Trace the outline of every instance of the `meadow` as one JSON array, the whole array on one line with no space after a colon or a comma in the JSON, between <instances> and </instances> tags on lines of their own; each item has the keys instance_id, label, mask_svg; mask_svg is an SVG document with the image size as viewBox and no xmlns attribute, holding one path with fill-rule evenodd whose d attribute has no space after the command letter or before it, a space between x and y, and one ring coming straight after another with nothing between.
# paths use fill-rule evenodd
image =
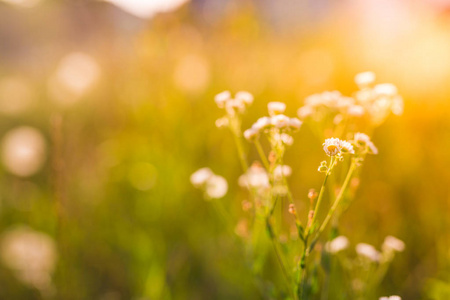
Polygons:
<instances>
[{"instance_id":1,"label":"meadow","mask_svg":"<svg viewBox=\"0 0 450 300\"><path fill-rule=\"evenodd\" d=\"M192 1L143 16L144 8L127 13L116 1L26 1L2 0L0 4L0 299L375 299L396 294L403 299L450 299L450 154L450 55L450 5L437 1L345 1L341 3L302 1L276 4L265 1ZM389 101L389 112L376 119L365 106L362 114L342 112L342 106L320 103L321 111L311 114L299 113L313 94L339 90L338 100L359 99L357 92L369 87L355 76L364 72L371 88L388 82L396 86L395 96L401 96L401 110ZM262 116L273 117L282 114L296 120L290 128L270 123L269 127L245 134ZM380 254L389 235L405 243L381 271ZM312 240L320 232L302 278L303 239L310 231ZM211 190L204 189L208 180L192 181L192 173L208 167L204 177L221 176ZM247 169L253 168L263 176L263 194L250 185ZM361 243L375 246L378 257L369 263L361 250ZM348 182L348 190L343 188L347 172L356 158L364 158ZM337 211L321 231L320 226L337 198L342 198ZM344 154L342 141L347 140L356 154ZM226 102L237 98L248 104L235 103L227 110ZM380 278L369 284L369 277L380 269ZM362 143L354 133L365 133L370 138ZM294 141L282 139L274 134L287 133ZM320 198L320 213L310 214ZM329 180L320 197L321 187L329 172ZM288 164L289 171L274 168ZM260 135L258 146L252 139Z\"/></svg>"}]
</instances>

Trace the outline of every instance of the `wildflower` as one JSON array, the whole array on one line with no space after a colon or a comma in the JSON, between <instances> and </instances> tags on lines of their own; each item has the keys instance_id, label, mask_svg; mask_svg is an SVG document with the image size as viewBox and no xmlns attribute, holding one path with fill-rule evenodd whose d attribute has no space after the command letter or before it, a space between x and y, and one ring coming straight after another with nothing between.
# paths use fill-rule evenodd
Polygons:
<instances>
[{"instance_id":1,"label":"wildflower","mask_svg":"<svg viewBox=\"0 0 450 300\"><path fill-rule=\"evenodd\" d=\"M274 141L279 142L281 142L288 146L291 146L293 143L293 137L288 134L284 133L275 133L273 139L274 137Z\"/></svg>"},{"instance_id":2,"label":"wildflower","mask_svg":"<svg viewBox=\"0 0 450 300\"><path fill-rule=\"evenodd\" d=\"M395 96L397 93L397 89L395 85L389 83L385 83L383 84L379 84L375 86L373 90L374 90L375 94L379 95L388 96Z\"/></svg>"},{"instance_id":3,"label":"wildflower","mask_svg":"<svg viewBox=\"0 0 450 300\"><path fill-rule=\"evenodd\" d=\"M310 116L314 113L314 109L310 106L306 105L307 106L300 107L297 112L297 114L299 117L299 118L303 120Z\"/></svg>"},{"instance_id":4,"label":"wildflower","mask_svg":"<svg viewBox=\"0 0 450 300\"><path fill-rule=\"evenodd\" d=\"M281 102L269 102L268 105L268 111L270 116L275 116L284 113L284 112L286 108L286 104Z\"/></svg>"},{"instance_id":5,"label":"wildflower","mask_svg":"<svg viewBox=\"0 0 450 300\"><path fill-rule=\"evenodd\" d=\"M375 75L373 72L367 71L369 72L364 72L360 73L355 76L355 83L361 88L367 87L375 82Z\"/></svg>"},{"instance_id":6,"label":"wildflower","mask_svg":"<svg viewBox=\"0 0 450 300\"><path fill-rule=\"evenodd\" d=\"M277 114L279 115L272 116L271 119L271 124L280 129L285 128L289 125L290 119L290 118L282 114Z\"/></svg>"},{"instance_id":7,"label":"wildflower","mask_svg":"<svg viewBox=\"0 0 450 300\"><path fill-rule=\"evenodd\" d=\"M221 128L225 127L229 125L229 119L227 117L224 117L217 119L215 122L216 127Z\"/></svg>"},{"instance_id":8,"label":"wildflower","mask_svg":"<svg viewBox=\"0 0 450 300\"><path fill-rule=\"evenodd\" d=\"M51 287L51 276L56 266L57 258L57 250L54 240L46 234L34 230L25 226L21 226L16 228L8 230L2 237L1 250L1 257L5 265L12 269L19 280L44 292L48 291Z\"/></svg>"},{"instance_id":9,"label":"wildflower","mask_svg":"<svg viewBox=\"0 0 450 300\"><path fill-rule=\"evenodd\" d=\"M392 295L394 296L384 297L380 297L379 300L401 300L401 297L396 295Z\"/></svg>"},{"instance_id":10,"label":"wildflower","mask_svg":"<svg viewBox=\"0 0 450 300\"><path fill-rule=\"evenodd\" d=\"M246 173L240 176L238 181L240 186L250 188L267 188L269 185L269 178L267 173L263 167L258 163L253 163Z\"/></svg>"},{"instance_id":11,"label":"wildflower","mask_svg":"<svg viewBox=\"0 0 450 300\"><path fill-rule=\"evenodd\" d=\"M190 176L190 180L193 185L198 188L205 184L208 179L215 174L209 168L205 167L200 169L195 172Z\"/></svg>"},{"instance_id":12,"label":"wildflower","mask_svg":"<svg viewBox=\"0 0 450 300\"><path fill-rule=\"evenodd\" d=\"M261 117L252 125L252 129L253 128L257 130L262 130L270 126L271 124L271 119L268 117Z\"/></svg>"},{"instance_id":13,"label":"wildflower","mask_svg":"<svg viewBox=\"0 0 450 300\"><path fill-rule=\"evenodd\" d=\"M324 147L323 148L327 155L330 156L334 156L338 154L341 150L342 146L341 145L341 140L338 138L329 138L328 140L327 138L323 144Z\"/></svg>"},{"instance_id":14,"label":"wildflower","mask_svg":"<svg viewBox=\"0 0 450 300\"><path fill-rule=\"evenodd\" d=\"M369 143L371 142L370 139L370 137L363 133L358 133L360 132L356 133L355 133L354 137L354 141L358 144L362 146L364 146Z\"/></svg>"},{"instance_id":15,"label":"wildflower","mask_svg":"<svg viewBox=\"0 0 450 300\"><path fill-rule=\"evenodd\" d=\"M225 104L225 108L228 115L233 116L237 114L238 113L242 113L245 111L245 107L244 103L235 99L229 99Z\"/></svg>"},{"instance_id":16,"label":"wildflower","mask_svg":"<svg viewBox=\"0 0 450 300\"><path fill-rule=\"evenodd\" d=\"M356 245L356 252L360 255L366 257L372 261L379 261L380 257L380 253L371 245L364 243L360 243Z\"/></svg>"},{"instance_id":17,"label":"wildflower","mask_svg":"<svg viewBox=\"0 0 450 300\"><path fill-rule=\"evenodd\" d=\"M288 177L289 176L292 174L292 170L290 166L286 165L279 165L274 169L273 174L276 180L280 180L284 177Z\"/></svg>"},{"instance_id":18,"label":"wildflower","mask_svg":"<svg viewBox=\"0 0 450 300\"><path fill-rule=\"evenodd\" d=\"M347 113L352 116L358 117L364 115L365 111L364 107L360 105L353 105L348 108Z\"/></svg>"},{"instance_id":19,"label":"wildflower","mask_svg":"<svg viewBox=\"0 0 450 300\"><path fill-rule=\"evenodd\" d=\"M347 141L341 141L341 152L344 153L354 154L355 152L353 148L353 145Z\"/></svg>"},{"instance_id":20,"label":"wildflower","mask_svg":"<svg viewBox=\"0 0 450 300\"><path fill-rule=\"evenodd\" d=\"M216 95L214 99L216 103L219 108L224 108L227 101L231 99L231 94L229 91L225 91Z\"/></svg>"},{"instance_id":21,"label":"wildflower","mask_svg":"<svg viewBox=\"0 0 450 300\"><path fill-rule=\"evenodd\" d=\"M403 113L404 108L404 104L403 100L401 96L397 96L393 98L391 108L393 114L398 115L402 115Z\"/></svg>"},{"instance_id":22,"label":"wildflower","mask_svg":"<svg viewBox=\"0 0 450 300\"><path fill-rule=\"evenodd\" d=\"M289 123L289 127L294 130L298 130L302 124L302 123L299 119L295 118L290 118Z\"/></svg>"},{"instance_id":23,"label":"wildflower","mask_svg":"<svg viewBox=\"0 0 450 300\"><path fill-rule=\"evenodd\" d=\"M247 139L249 141L256 139L259 133L260 132L256 129L252 127L252 128L245 130L243 134L246 140Z\"/></svg>"},{"instance_id":24,"label":"wildflower","mask_svg":"<svg viewBox=\"0 0 450 300\"><path fill-rule=\"evenodd\" d=\"M391 236L387 236L384 241L382 247L383 251L395 251L400 252L404 251L405 246L404 242L400 240L395 237Z\"/></svg>"},{"instance_id":25,"label":"wildflower","mask_svg":"<svg viewBox=\"0 0 450 300\"><path fill-rule=\"evenodd\" d=\"M206 185L206 187L205 192L208 197L213 198L222 198L226 194L228 189L228 185L226 179L221 176L217 175L213 175L207 180Z\"/></svg>"},{"instance_id":26,"label":"wildflower","mask_svg":"<svg viewBox=\"0 0 450 300\"><path fill-rule=\"evenodd\" d=\"M289 209L288 210L290 214L294 215L296 214L296 210L295 205L291 203L289 206Z\"/></svg>"},{"instance_id":27,"label":"wildflower","mask_svg":"<svg viewBox=\"0 0 450 300\"><path fill-rule=\"evenodd\" d=\"M325 248L328 252L332 253L336 253L346 249L347 248L348 248L349 243L348 239L344 236L339 236L334 239L333 240L326 243Z\"/></svg>"},{"instance_id":28,"label":"wildflower","mask_svg":"<svg viewBox=\"0 0 450 300\"><path fill-rule=\"evenodd\" d=\"M243 103L248 106L252 104L254 99L253 95L250 93L245 91L241 91L236 93L235 98L238 101Z\"/></svg>"}]
</instances>

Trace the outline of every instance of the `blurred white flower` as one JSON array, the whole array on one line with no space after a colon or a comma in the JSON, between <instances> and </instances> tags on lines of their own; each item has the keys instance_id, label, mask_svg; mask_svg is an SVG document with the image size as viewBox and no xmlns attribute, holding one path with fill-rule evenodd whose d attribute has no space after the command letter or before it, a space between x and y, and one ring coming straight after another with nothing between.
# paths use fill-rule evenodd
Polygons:
<instances>
[{"instance_id":1,"label":"blurred white flower","mask_svg":"<svg viewBox=\"0 0 450 300\"><path fill-rule=\"evenodd\" d=\"M298 120L300 119L294 118L290 118L289 123L289 127L294 130L296 130L300 129L301 125L302 125L302 121Z\"/></svg>"},{"instance_id":2,"label":"blurred white flower","mask_svg":"<svg viewBox=\"0 0 450 300\"><path fill-rule=\"evenodd\" d=\"M397 95L397 89L395 85L389 83L386 83L382 84L377 84L374 88L374 90L375 94L379 95L388 96L393 96Z\"/></svg>"},{"instance_id":3,"label":"blurred white flower","mask_svg":"<svg viewBox=\"0 0 450 300\"><path fill-rule=\"evenodd\" d=\"M330 241L325 244L325 248L328 252L332 253L336 253L341 251L347 249L349 245L349 243L348 239L344 236L339 236L337 237L331 241Z\"/></svg>"},{"instance_id":4,"label":"blurred white flower","mask_svg":"<svg viewBox=\"0 0 450 300\"><path fill-rule=\"evenodd\" d=\"M211 198L221 198L226 195L226 194L228 190L228 185L226 180L224 177L217 175L213 175L207 180L206 184L206 188L205 191L207 196Z\"/></svg>"},{"instance_id":5,"label":"blurred white flower","mask_svg":"<svg viewBox=\"0 0 450 300\"><path fill-rule=\"evenodd\" d=\"M95 59L87 54L79 52L74 52L63 57L59 64L55 73L51 78L49 82L49 92L53 99L58 102L65 105L74 103L93 86L100 76L100 68Z\"/></svg>"},{"instance_id":6,"label":"blurred white flower","mask_svg":"<svg viewBox=\"0 0 450 300\"><path fill-rule=\"evenodd\" d=\"M2 237L1 248L1 257L4 264L15 272L16 277L26 284L45 292L51 288L51 276L55 268L57 260L57 251L55 243L51 237L43 233L35 231L25 226L19 226L5 232Z\"/></svg>"},{"instance_id":7,"label":"blurred white flower","mask_svg":"<svg viewBox=\"0 0 450 300\"><path fill-rule=\"evenodd\" d=\"M252 128L245 130L243 134L245 138L246 139L250 141L255 139L258 136L259 132L257 129L252 127Z\"/></svg>"},{"instance_id":8,"label":"blurred white flower","mask_svg":"<svg viewBox=\"0 0 450 300\"><path fill-rule=\"evenodd\" d=\"M189 0L103 0L113 4L127 12L138 17L143 18L150 18L159 13L169 12L177 8Z\"/></svg>"},{"instance_id":9,"label":"blurred white flower","mask_svg":"<svg viewBox=\"0 0 450 300\"><path fill-rule=\"evenodd\" d=\"M276 166L273 172L273 173L275 180L280 180L284 178L282 177L289 177L292 173L292 169L290 166L286 165L279 165L277 166Z\"/></svg>"},{"instance_id":10,"label":"blurred white flower","mask_svg":"<svg viewBox=\"0 0 450 300\"><path fill-rule=\"evenodd\" d=\"M238 182L241 187L251 188L262 189L269 187L269 178L267 173L265 169L258 163L253 163L246 173L240 176Z\"/></svg>"},{"instance_id":11,"label":"blurred white flower","mask_svg":"<svg viewBox=\"0 0 450 300\"><path fill-rule=\"evenodd\" d=\"M347 112L349 115L357 117L364 115L365 111L364 107L360 105L352 105L348 108Z\"/></svg>"},{"instance_id":12,"label":"blurred white flower","mask_svg":"<svg viewBox=\"0 0 450 300\"><path fill-rule=\"evenodd\" d=\"M281 102L269 102L268 105L268 111L270 116L275 116L284 113L286 109L286 104Z\"/></svg>"},{"instance_id":13,"label":"blurred white flower","mask_svg":"<svg viewBox=\"0 0 450 300\"><path fill-rule=\"evenodd\" d=\"M228 91L224 91L216 95L214 99L216 103L219 108L224 108L227 101L231 99L231 93Z\"/></svg>"},{"instance_id":14,"label":"blurred white flower","mask_svg":"<svg viewBox=\"0 0 450 300\"><path fill-rule=\"evenodd\" d=\"M271 119L268 117L260 117L252 126L252 128L254 128L258 130L262 130L270 126L271 124Z\"/></svg>"},{"instance_id":15,"label":"blurred white flower","mask_svg":"<svg viewBox=\"0 0 450 300\"><path fill-rule=\"evenodd\" d=\"M199 187L206 183L207 179L208 181L210 177L214 175L210 168L205 167L200 169L195 172L190 176L190 180L193 185L198 188Z\"/></svg>"},{"instance_id":16,"label":"blurred white flower","mask_svg":"<svg viewBox=\"0 0 450 300\"><path fill-rule=\"evenodd\" d=\"M360 145L364 146L371 142L371 140L369 136L363 133L362 133L359 132L354 134L354 141Z\"/></svg>"},{"instance_id":17,"label":"blurred white flower","mask_svg":"<svg viewBox=\"0 0 450 300\"><path fill-rule=\"evenodd\" d=\"M289 125L290 118L282 114L277 114L279 115L272 116L271 119L271 124L276 127L280 129L282 129L288 127Z\"/></svg>"},{"instance_id":18,"label":"blurred white flower","mask_svg":"<svg viewBox=\"0 0 450 300\"><path fill-rule=\"evenodd\" d=\"M380 257L380 253L371 245L364 243L360 243L356 245L356 252L360 255L366 257L371 260L374 261L379 261Z\"/></svg>"},{"instance_id":19,"label":"blurred white flower","mask_svg":"<svg viewBox=\"0 0 450 300\"><path fill-rule=\"evenodd\" d=\"M290 146L293 144L294 140L292 136L288 134L284 133L275 133L273 136L274 141L277 143L281 142L286 145L289 146Z\"/></svg>"},{"instance_id":20,"label":"blurred white flower","mask_svg":"<svg viewBox=\"0 0 450 300\"><path fill-rule=\"evenodd\" d=\"M352 144L347 141L341 141L341 152L344 153L354 154L355 152Z\"/></svg>"},{"instance_id":21,"label":"blurred white flower","mask_svg":"<svg viewBox=\"0 0 450 300\"><path fill-rule=\"evenodd\" d=\"M32 175L38 171L42 166L45 160L46 144L43 135L37 130L31 127L24 126L13 129L6 133L2 141L2 151L1 155L2 161L6 168L12 173L18 176L22 176L24 177Z\"/></svg>"},{"instance_id":22,"label":"blurred white flower","mask_svg":"<svg viewBox=\"0 0 450 300\"><path fill-rule=\"evenodd\" d=\"M310 106L303 106L298 109L297 114L299 117L299 118L303 120L310 116L314 113L314 109Z\"/></svg>"},{"instance_id":23,"label":"blurred white flower","mask_svg":"<svg viewBox=\"0 0 450 300\"><path fill-rule=\"evenodd\" d=\"M246 105L248 106L252 104L254 100L254 98L252 94L248 92L244 91L240 91L236 93L235 98L238 101L242 102Z\"/></svg>"},{"instance_id":24,"label":"blurred white flower","mask_svg":"<svg viewBox=\"0 0 450 300\"><path fill-rule=\"evenodd\" d=\"M375 75L373 72L367 71L369 72L364 72L360 73L355 76L355 83L361 88L367 87L375 82Z\"/></svg>"},{"instance_id":25,"label":"blurred white flower","mask_svg":"<svg viewBox=\"0 0 450 300\"><path fill-rule=\"evenodd\" d=\"M404 251L405 247L405 243L397 238L392 236L387 236L384 241L382 247L383 251L395 251L400 252Z\"/></svg>"}]
</instances>

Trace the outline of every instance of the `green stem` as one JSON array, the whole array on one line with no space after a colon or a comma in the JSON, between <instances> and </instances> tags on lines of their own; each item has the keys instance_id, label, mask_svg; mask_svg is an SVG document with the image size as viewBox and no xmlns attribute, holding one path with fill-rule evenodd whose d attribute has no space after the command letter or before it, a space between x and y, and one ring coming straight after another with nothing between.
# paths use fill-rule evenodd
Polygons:
<instances>
[{"instance_id":1,"label":"green stem","mask_svg":"<svg viewBox=\"0 0 450 300\"><path fill-rule=\"evenodd\" d=\"M254 142L255 146L262 161L264 166L268 173L270 170L270 166L266 156L262 148L261 144L257 138Z\"/></svg>"},{"instance_id":2,"label":"green stem","mask_svg":"<svg viewBox=\"0 0 450 300\"><path fill-rule=\"evenodd\" d=\"M337 197L329 211L318 232L315 238L311 244L312 245L314 245L317 240L322 233L325 229L331 219L344 195L349 185L352 176L354 171L355 170L357 165L354 159L351 164L348 172L343 184Z\"/></svg>"},{"instance_id":3,"label":"green stem","mask_svg":"<svg viewBox=\"0 0 450 300\"><path fill-rule=\"evenodd\" d=\"M239 159L244 172L246 173L248 170L248 164L246 160L245 152L240 137L237 133L238 132L233 131L233 134L238 152Z\"/></svg>"},{"instance_id":4,"label":"green stem","mask_svg":"<svg viewBox=\"0 0 450 300\"><path fill-rule=\"evenodd\" d=\"M322 185L319 194L313 213L313 217L311 222L308 224L306 232L307 236L311 235L310 234L310 229L314 224L318 216L318 208L319 210L324 195L324 191L326 186L327 180L331 172L334 162L334 157L331 157L330 164Z\"/></svg>"}]
</instances>

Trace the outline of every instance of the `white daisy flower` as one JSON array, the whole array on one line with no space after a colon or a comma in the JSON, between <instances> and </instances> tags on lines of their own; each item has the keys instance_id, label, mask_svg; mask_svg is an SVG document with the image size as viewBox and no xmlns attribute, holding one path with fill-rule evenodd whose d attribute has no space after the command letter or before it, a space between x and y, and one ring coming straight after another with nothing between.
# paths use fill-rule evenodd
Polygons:
<instances>
[{"instance_id":1,"label":"white daisy flower","mask_svg":"<svg viewBox=\"0 0 450 300\"><path fill-rule=\"evenodd\" d=\"M297 118L290 118L289 123L289 127L294 130L296 130L300 129L300 128L302 124L302 122Z\"/></svg>"},{"instance_id":2,"label":"white daisy flower","mask_svg":"<svg viewBox=\"0 0 450 300\"><path fill-rule=\"evenodd\" d=\"M344 153L354 154L355 152L353 146L350 142L346 141L341 141L341 152Z\"/></svg>"},{"instance_id":3,"label":"white daisy flower","mask_svg":"<svg viewBox=\"0 0 450 300\"><path fill-rule=\"evenodd\" d=\"M323 144L323 148L325 152L328 156L334 156L338 154L341 150L342 146L341 145L341 140L338 138L329 138L328 140L327 138Z\"/></svg>"}]
</instances>

